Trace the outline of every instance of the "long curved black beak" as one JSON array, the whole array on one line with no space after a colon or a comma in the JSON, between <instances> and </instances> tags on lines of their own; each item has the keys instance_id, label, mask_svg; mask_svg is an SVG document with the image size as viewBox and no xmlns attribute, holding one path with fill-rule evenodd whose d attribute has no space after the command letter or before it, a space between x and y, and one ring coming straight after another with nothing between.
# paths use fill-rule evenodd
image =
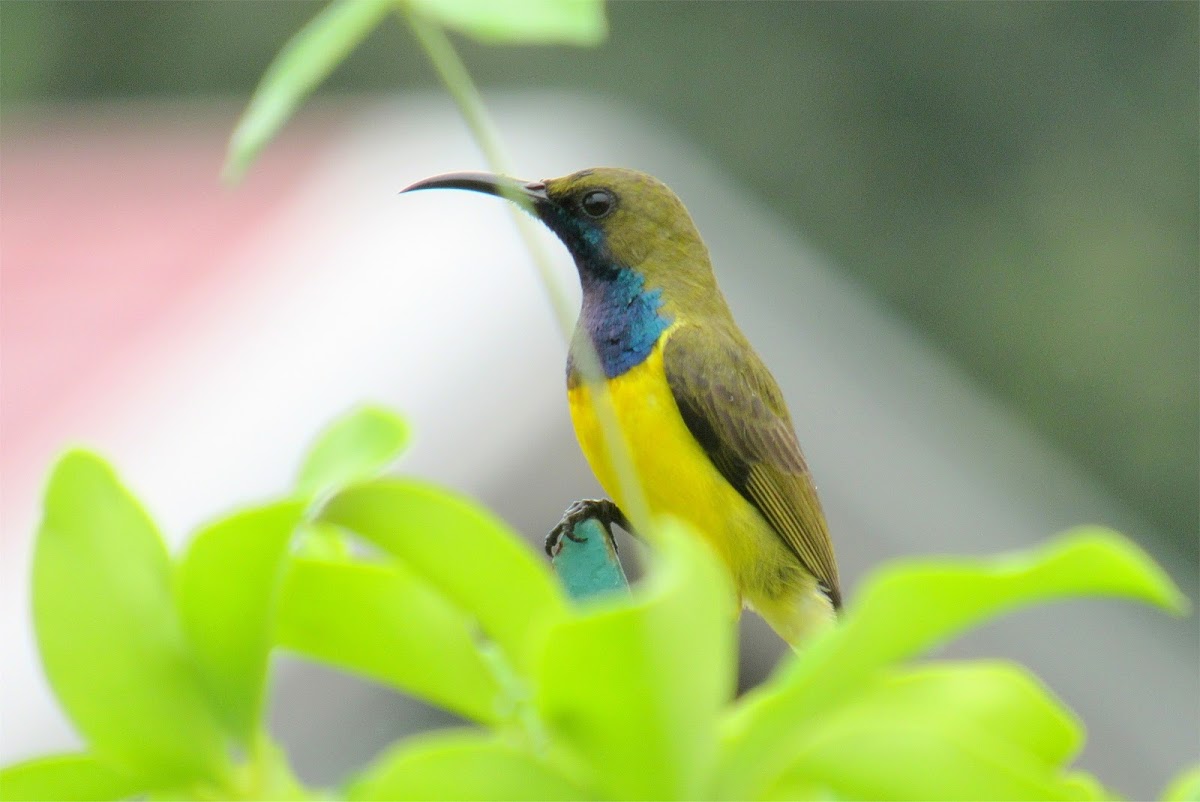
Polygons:
<instances>
[{"instance_id":1,"label":"long curved black beak","mask_svg":"<svg viewBox=\"0 0 1200 802\"><path fill-rule=\"evenodd\" d=\"M431 177L412 184L401 191L406 192L429 189L461 189L488 194L504 198L513 202L535 215L550 202L545 186L542 182L524 182L518 179L484 172L454 172Z\"/></svg>"}]
</instances>

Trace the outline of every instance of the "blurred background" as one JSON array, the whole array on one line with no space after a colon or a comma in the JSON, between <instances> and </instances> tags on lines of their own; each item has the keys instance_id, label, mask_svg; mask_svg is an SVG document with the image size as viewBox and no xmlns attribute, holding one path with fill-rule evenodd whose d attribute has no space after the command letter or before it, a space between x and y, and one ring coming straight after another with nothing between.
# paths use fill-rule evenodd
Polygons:
<instances>
[{"instance_id":1,"label":"blurred background","mask_svg":"<svg viewBox=\"0 0 1200 802\"><path fill-rule=\"evenodd\" d=\"M1195 600L1200 544L1200 83L1200 7L1193 3L614 3L609 6L610 40L599 48L491 48L456 39L528 179L611 162L654 171L679 191L704 231L732 306L784 386L828 507L840 557L852 582L885 556L985 552L1034 542L1073 522L1117 524L1156 556ZM224 141L274 52L321 7L309 2L4 2L0 6L0 308L4 595L5 713L2 759L37 753L69 737L40 683L29 643L22 575L41 481L56 450L83 439L110 454L176 542L202 518L280 487L315 426L367 393L413 417L420 439L406 468L472 491L535 540L571 500L596 492L570 436L561 395L562 343L502 210L479 198L396 199L394 191L425 174L482 167L416 44L400 24L385 24L336 73L235 191L218 185ZM1148 796L1195 752L1200 713L1196 624L1096 603L1009 620L954 648L958 654L999 654L1029 661L1092 725L1086 763L1131 796ZM416 720L407 702L298 666L280 680L279 722L305 774L327 782ZM745 683L764 675L780 650L762 626L747 623ZM333 742L321 719L367 735Z\"/></svg>"}]
</instances>

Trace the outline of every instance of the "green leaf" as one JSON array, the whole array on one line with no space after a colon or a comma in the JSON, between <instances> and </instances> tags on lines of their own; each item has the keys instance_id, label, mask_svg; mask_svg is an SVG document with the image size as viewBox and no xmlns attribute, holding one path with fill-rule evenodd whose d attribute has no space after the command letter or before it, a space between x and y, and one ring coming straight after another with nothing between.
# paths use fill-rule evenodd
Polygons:
<instances>
[{"instance_id":1,"label":"green leaf","mask_svg":"<svg viewBox=\"0 0 1200 802\"><path fill-rule=\"evenodd\" d=\"M373 764L348 789L347 798L353 802L377 800L591 800L595 795L583 791L545 762L540 761L528 752L505 742L493 735L472 731L445 731L410 739L391 750Z\"/></svg>"},{"instance_id":2,"label":"green leaf","mask_svg":"<svg viewBox=\"0 0 1200 802\"><path fill-rule=\"evenodd\" d=\"M197 533L178 568L178 596L180 613L215 707L220 710L230 731L248 745L257 728L262 705L277 593L289 541L305 509L304 501L287 501L239 513L215 523Z\"/></svg>"},{"instance_id":3,"label":"green leaf","mask_svg":"<svg viewBox=\"0 0 1200 802\"><path fill-rule=\"evenodd\" d=\"M887 672L868 689L858 695L850 705L861 714L879 720L890 718L901 721L920 716L966 721L995 738L1013 744L1051 766L1064 766L1074 759L1084 743L1083 728L1073 713L1059 702L1027 668L1011 662L978 660L966 662L941 662Z\"/></svg>"},{"instance_id":4,"label":"green leaf","mask_svg":"<svg viewBox=\"0 0 1200 802\"><path fill-rule=\"evenodd\" d=\"M499 687L477 649L471 621L403 566L297 559L292 562L283 584L278 616L277 643L303 655L388 684L484 724L497 721Z\"/></svg>"},{"instance_id":5,"label":"green leaf","mask_svg":"<svg viewBox=\"0 0 1200 802\"><path fill-rule=\"evenodd\" d=\"M1200 801L1200 764L1186 770L1173 779L1163 791L1162 798L1165 802L1195 802Z\"/></svg>"},{"instance_id":6,"label":"green leaf","mask_svg":"<svg viewBox=\"0 0 1200 802\"><path fill-rule=\"evenodd\" d=\"M219 778L225 772L224 738L217 716L211 711L175 609L171 583L171 568L163 542L150 519L100 457L76 450L62 457L51 475L45 499L44 518L36 541L33 568L33 612L38 643L46 674L62 706L100 759L157 784Z\"/></svg>"},{"instance_id":7,"label":"green leaf","mask_svg":"<svg viewBox=\"0 0 1200 802\"><path fill-rule=\"evenodd\" d=\"M936 664L884 673L846 704L803 727L779 733L778 744L795 761L777 782L785 786L829 787L840 798L952 799L957 798L1089 798L1093 795L1061 771L1082 745L1082 729L1070 713L1048 694L1035 677L1019 665L1004 662L978 661ZM951 739L957 746L944 753L938 744ZM858 752L854 746L861 738L871 748ZM844 759L835 752L845 748L853 759Z\"/></svg>"},{"instance_id":8,"label":"green leaf","mask_svg":"<svg viewBox=\"0 0 1200 802\"><path fill-rule=\"evenodd\" d=\"M489 44L552 44L597 45L607 37L607 27L602 0L481 0L409 0L408 6L415 12L445 27L454 29Z\"/></svg>"},{"instance_id":9,"label":"green leaf","mask_svg":"<svg viewBox=\"0 0 1200 802\"><path fill-rule=\"evenodd\" d=\"M1075 785L1032 756L959 718L940 716L916 715L906 720L890 716L875 718L860 711L847 709L834 712L786 743L790 768L778 781L791 787L804 782L831 788L838 799L940 800L1066 800L1078 798Z\"/></svg>"},{"instance_id":10,"label":"green leaf","mask_svg":"<svg viewBox=\"0 0 1200 802\"><path fill-rule=\"evenodd\" d=\"M747 696L726 725L726 746L722 759L722 794L735 797L754 796L787 757L778 740L781 733L802 729L808 719L841 703L883 667L911 657L1001 613L1038 602L1084 595L1125 597L1154 604L1175 612L1184 612L1188 603L1164 572L1134 544L1115 533L1098 527L1071 531L1038 548L1013 555L983 560L944 560L896 564L883 569L868 580L838 626L815 639L771 681Z\"/></svg>"},{"instance_id":11,"label":"green leaf","mask_svg":"<svg viewBox=\"0 0 1200 802\"><path fill-rule=\"evenodd\" d=\"M308 494L319 494L355 481L371 478L379 473L398 457L409 441L409 429L402 419L387 409L373 406L363 406L338 419L319 436L305 458L297 480L297 491Z\"/></svg>"},{"instance_id":12,"label":"green leaf","mask_svg":"<svg viewBox=\"0 0 1200 802\"><path fill-rule=\"evenodd\" d=\"M610 597L584 607L585 612L563 621L550 632L535 698L540 715L555 742L592 771L591 780L601 797L620 799L695 798L704 791L717 749L715 734L719 711L732 697L736 676L734 598L726 570L696 535L671 522L660 528L662 549L648 581L629 597Z\"/></svg>"},{"instance_id":13,"label":"green leaf","mask_svg":"<svg viewBox=\"0 0 1200 802\"><path fill-rule=\"evenodd\" d=\"M409 480L381 479L349 487L332 498L321 511L321 519L353 531L394 556L461 609L474 617L487 635L502 646L519 671L526 672L531 666L540 635L551 622L565 613L565 601L558 584L547 567L518 535L476 504L434 486Z\"/></svg>"},{"instance_id":14,"label":"green leaf","mask_svg":"<svg viewBox=\"0 0 1200 802\"><path fill-rule=\"evenodd\" d=\"M301 103L379 23L394 4L391 0L335 0L304 27L287 43L268 68L232 135L223 173L228 181L235 181L241 177L262 148L269 142Z\"/></svg>"},{"instance_id":15,"label":"green leaf","mask_svg":"<svg viewBox=\"0 0 1200 802\"><path fill-rule=\"evenodd\" d=\"M335 561L353 559L353 553L346 533L338 527L319 521L305 521L299 527L294 540L297 544L295 550L298 555L315 559Z\"/></svg>"},{"instance_id":16,"label":"green leaf","mask_svg":"<svg viewBox=\"0 0 1200 802\"><path fill-rule=\"evenodd\" d=\"M145 783L105 765L89 754L67 754L40 758L20 763L0 770L0 802L19 800L59 800L63 802L122 799L146 792Z\"/></svg>"},{"instance_id":17,"label":"green leaf","mask_svg":"<svg viewBox=\"0 0 1200 802\"><path fill-rule=\"evenodd\" d=\"M1105 788L1094 776L1082 771L1074 771L1066 774L1062 780L1064 787L1072 799L1079 800L1117 800L1122 798Z\"/></svg>"}]
</instances>

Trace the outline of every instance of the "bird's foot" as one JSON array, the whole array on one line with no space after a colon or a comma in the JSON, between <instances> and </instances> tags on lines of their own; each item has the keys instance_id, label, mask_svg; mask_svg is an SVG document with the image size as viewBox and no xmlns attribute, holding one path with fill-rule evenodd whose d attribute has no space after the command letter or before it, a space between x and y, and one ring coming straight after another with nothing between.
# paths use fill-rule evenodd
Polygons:
<instances>
[{"instance_id":1,"label":"bird's foot","mask_svg":"<svg viewBox=\"0 0 1200 802\"><path fill-rule=\"evenodd\" d=\"M586 542L586 538L582 538L575 534L576 526L592 518L602 524L615 550L615 542L612 535L611 527L614 523L632 534L630 526L625 516L613 501L605 499L585 499L573 503L566 511L559 522L546 537L545 548L547 554L553 558L561 550L563 538L579 543Z\"/></svg>"}]
</instances>

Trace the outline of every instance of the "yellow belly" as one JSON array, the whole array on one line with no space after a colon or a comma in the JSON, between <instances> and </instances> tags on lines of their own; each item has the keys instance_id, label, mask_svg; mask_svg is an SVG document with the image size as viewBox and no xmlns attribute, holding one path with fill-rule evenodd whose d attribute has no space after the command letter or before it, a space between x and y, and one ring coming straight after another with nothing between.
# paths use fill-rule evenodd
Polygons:
<instances>
[{"instance_id":1,"label":"yellow belly","mask_svg":"<svg viewBox=\"0 0 1200 802\"><path fill-rule=\"evenodd\" d=\"M636 473L652 516L669 515L687 522L706 539L730 569L737 591L746 604L756 610L788 642L795 645L833 620L834 610L813 579L759 512L720 474L686 426L665 378L662 350L672 331L668 328L644 363L607 382L619 428L628 444ZM600 484L622 509L628 509L607 450L587 385L582 381L568 392L571 416L580 446Z\"/></svg>"},{"instance_id":2,"label":"yellow belly","mask_svg":"<svg viewBox=\"0 0 1200 802\"><path fill-rule=\"evenodd\" d=\"M638 477L652 515L670 515L688 522L705 537L729 567L741 594L752 589L758 575L770 571L772 562L789 557L781 552L779 540L761 515L718 472L684 423L666 380L662 362L662 348L671 331L667 332L644 362L607 383L620 428L627 441ZM620 507L626 508L587 387L583 381L568 393L574 428L582 450L601 485Z\"/></svg>"}]
</instances>

